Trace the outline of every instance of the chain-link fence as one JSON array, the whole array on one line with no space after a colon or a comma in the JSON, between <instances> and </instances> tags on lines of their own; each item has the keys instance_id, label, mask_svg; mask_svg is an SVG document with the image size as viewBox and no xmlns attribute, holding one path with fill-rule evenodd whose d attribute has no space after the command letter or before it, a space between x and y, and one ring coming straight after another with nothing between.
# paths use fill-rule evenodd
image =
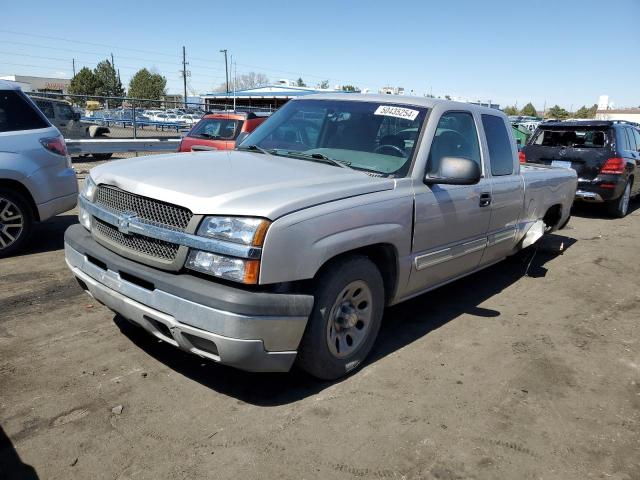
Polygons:
<instances>
[{"instance_id":1,"label":"chain-link fence","mask_svg":"<svg viewBox=\"0 0 640 480\"><path fill-rule=\"evenodd\" d=\"M220 104L185 102L179 97L166 97L160 100L141 99L137 98L55 94L31 92L28 93L40 109L68 140L76 140L89 138L135 139L148 138L178 138L200 120L204 114L215 111L230 111L234 108L231 101L227 104ZM235 111L260 111L271 112L272 108L250 107L237 107Z\"/></svg>"}]
</instances>

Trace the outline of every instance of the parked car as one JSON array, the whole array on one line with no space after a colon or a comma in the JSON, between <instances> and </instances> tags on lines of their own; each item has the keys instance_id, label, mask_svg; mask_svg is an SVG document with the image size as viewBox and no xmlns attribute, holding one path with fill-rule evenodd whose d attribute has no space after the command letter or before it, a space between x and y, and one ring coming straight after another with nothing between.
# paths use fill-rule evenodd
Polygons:
<instances>
[{"instance_id":1,"label":"parked car","mask_svg":"<svg viewBox=\"0 0 640 480\"><path fill-rule=\"evenodd\" d=\"M510 126L503 112L470 104L415 97L321 94L292 99L255 130L233 151L150 156L95 167L85 181L80 200L80 223L65 232L65 257L75 277L97 300L170 344L215 361L252 371L287 371L296 360L300 367L319 378L335 379L357 368L366 359L379 331L383 309L493 264L537 241L545 232L560 228L568 221L578 179L574 170L520 165Z\"/></svg>"},{"instance_id":2,"label":"parked car","mask_svg":"<svg viewBox=\"0 0 640 480\"><path fill-rule=\"evenodd\" d=\"M32 99L41 111L49 120L62 134L67 139L77 139L106 137L111 131L108 127L81 120L81 114L73 110L71 103L60 99L40 97L32 97ZM95 159L102 160L109 159L113 153L92 154Z\"/></svg>"},{"instance_id":3,"label":"parked car","mask_svg":"<svg viewBox=\"0 0 640 480\"><path fill-rule=\"evenodd\" d=\"M623 217L627 214L630 199L640 193L640 143L640 131L633 125L626 122L591 120L546 122L539 125L526 147L522 149L521 160L529 163L550 165L571 168L578 173L578 189L576 193L576 200L599 203L605 203L612 217Z\"/></svg>"},{"instance_id":4,"label":"parked car","mask_svg":"<svg viewBox=\"0 0 640 480\"><path fill-rule=\"evenodd\" d=\"M259 112L217 112L205 115L188 133L181 141L178 152L186 152L208 150L227 150L235 148L237 139L241 140L267 119L270 114Z\"/></svg>"},{"instance_id":5,"label":"parked car","mask_svg":"<svg viewBox=\"0 0 640 480\"><path fill-rule=\"evenodd\" d=\"M0 80L0 258L16 253L23 247L29 238L34 222L43 221L57 214L71 209L77 204L77 184L75 172L71 166L71 160L67 152L64 139L60 133L19 88L7 82Z\"/></svg>"}]
</instances>

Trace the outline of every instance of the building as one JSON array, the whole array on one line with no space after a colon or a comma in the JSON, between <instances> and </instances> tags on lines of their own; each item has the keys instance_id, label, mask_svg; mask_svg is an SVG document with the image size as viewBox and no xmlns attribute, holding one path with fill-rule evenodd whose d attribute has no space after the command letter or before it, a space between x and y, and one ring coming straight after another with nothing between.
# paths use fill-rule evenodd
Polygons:
<instances>
[{"instance_id":1,"label":"building","mask_svg":"<svg viewBox=\"0 0 640 480\"><path fill-rule=\"evenodd\" d=\"M629 108L627 109L609 109L597 110L595 118L598 120L623 120L633 122L640 123L640 108Z\"/></svg>"},{"instance_id":2,"label":"building","mask_svg":"<svg viewBox=\"0 0 640 480\"><path fill-rule=\"evenodd\" d=\"M262 108L275 110L293 98L305 95L320 93L336 93L336 90L330 89L322 89L279 84L281 85L269 85L230 92L216 92L203 95L205 109L208 110L230 109L234 107L238 109L257 108Z\"/></svg>"},{"instance_id":3,"label":"building","mask_svg":"<svg viewBox=\"0 0 640 480\"><path fill-rule=\"evenodd\" d=\"M54 93L67 94L71 79L40 77L17 75L9 75L7 76L1 76L0 79L18 83L22 90L27 92Z\"/></svg>"},{"instance_id":4,"label":"building","mask_svg":"<svg viewBox=\"0 0 640 480\"><path fill-rule=\"evenodd\" d=\"M378 90L379 95L380 94L397 95L405 95L405 91L404 87L396 87L386 86Z\"/></svg>"},{"instance_id":5,"label":"building","mask_svg":"<svg viewBox=\"0 0 640 480\"><path fill-rule=\"evenodd\" d=\"M161 97L161 109L171 109L184 107L184 103L183 96L179 94L166 94Z\"/></svg>"}]
</instances>

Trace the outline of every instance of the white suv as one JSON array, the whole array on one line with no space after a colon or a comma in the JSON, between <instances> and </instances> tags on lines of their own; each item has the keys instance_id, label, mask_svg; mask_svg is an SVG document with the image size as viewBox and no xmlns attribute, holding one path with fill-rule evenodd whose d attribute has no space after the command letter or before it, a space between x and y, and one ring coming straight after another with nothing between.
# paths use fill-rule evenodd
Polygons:
<instances>
[{"instance_id":1,"label":"white suv","mask_svg":"<svg viewBox=\"0 0 640 480\"><path fill-rule=\"evenodd\" d=\"M0 80L0 258L17 252L26 243L34 222L45 220L57 214L74 208L77 201L77 180L62 135L36 107L33 103L17 86Z\"/></svg>"}]
</instances>

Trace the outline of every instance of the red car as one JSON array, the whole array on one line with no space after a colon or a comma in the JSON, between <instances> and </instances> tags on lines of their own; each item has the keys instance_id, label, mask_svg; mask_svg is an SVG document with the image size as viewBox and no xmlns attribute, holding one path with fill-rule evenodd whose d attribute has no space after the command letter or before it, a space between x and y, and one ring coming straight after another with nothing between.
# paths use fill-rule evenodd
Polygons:
<instances>
[{"instance_id":1,"label":"red car","mask_svg":"<svg viewBox=\"0 0 640 480\"><path fill-rule=\"evenodd\" d=\"M240 112L219 112L215 113L206 114L189 132L182 140L178 152L186 152L208 150L227 150L234 149L236 145L236 140L242 135L241 140L249 133L253 131L256 127L266 120L269 115L268 113Z\"/></svg>"}]
</instances>

